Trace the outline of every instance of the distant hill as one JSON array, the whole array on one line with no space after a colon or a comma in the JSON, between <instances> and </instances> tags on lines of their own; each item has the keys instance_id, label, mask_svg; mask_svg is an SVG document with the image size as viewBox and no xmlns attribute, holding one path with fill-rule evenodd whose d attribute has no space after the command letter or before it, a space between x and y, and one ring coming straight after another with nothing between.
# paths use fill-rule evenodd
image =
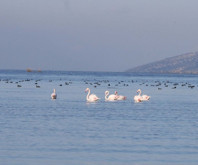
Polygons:
<instances>
[{"instance_id":1,"label":"distant hill","mask_svg":"<svg viewBox=\"0 0 198 165\"><path fill-rule=\"evenodd\" d=\"M192 53L188 53L181 55L173 57L167 58L166 59L140 66L127 70L127 72L146 73L168 73L187 74L198 74L198 52L190 52Z\"/></svg>"}]
</instances>

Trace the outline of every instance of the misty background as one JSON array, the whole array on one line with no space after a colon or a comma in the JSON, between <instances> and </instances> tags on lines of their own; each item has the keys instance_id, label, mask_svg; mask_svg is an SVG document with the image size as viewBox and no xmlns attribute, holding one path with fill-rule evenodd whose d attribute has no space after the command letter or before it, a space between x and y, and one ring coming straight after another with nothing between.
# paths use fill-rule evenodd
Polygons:
<instances>
[{"instance_id":1,"label":"misty background","mask_svg":"<svg viewBox=\"0 0 198 165\"><path fill-rule=\"evenodd\" d=\"M33 69L50 70L83 71L110 71L121 72L140 65L189 52L198 51L198 0L168 0L164 1L154 0L0 0L0 69L25 69L29 68Z\"/></svg>"}]
</instances>

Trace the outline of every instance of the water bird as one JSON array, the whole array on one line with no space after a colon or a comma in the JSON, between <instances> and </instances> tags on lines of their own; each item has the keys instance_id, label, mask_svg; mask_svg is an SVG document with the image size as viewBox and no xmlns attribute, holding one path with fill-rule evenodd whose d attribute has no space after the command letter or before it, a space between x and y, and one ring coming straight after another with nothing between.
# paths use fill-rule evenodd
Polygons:
<instances>
[{"instance_id":1,"label":"water bird","mask_svg":"<svg viewBox=\"0 0 198 165\"><path fill-rule=\"evenodd\" d=\"M180 85L177 83L172 84L175 86Z\"/></svg>"},{"instance_id":2,"label":"water bird","mask_svg":"<svg viewBox=\"0 0 198 165\"><path fill-rule=\"evenodd\" d=\"M114 94L109 95L109 91L105 91L105 100L108 101L114 101L118 99L118 96Z\"/></svg>"},{"instance_id":3,"label":"water bird","mask_svg":"<svg viewBox=\"0 0 198 165\"><path fill-rule=\"evenodd\" d=\"M150 96L146 95L142 95L141 98L142 96L142 100L145 101L150 99ZM137 93L138 92L139 92L140 96L142 92L141 89L138 89Z\"/></svg>"},{"instance_id":4,"label":"water bird","mask_svg":"<svg viewBox=\"0 0 198 165\"><path fill-rule=\"evenodd\" d=\"M90 96L90 89L88 88L86 88L85 92L89 92L88 93L86 97L86 100L89 102L95 102L99 100L100 98L95 95L96 94L91 94Z\"/></svg>"},{"instance_id":5,"label":"water bird","mask_svg":"<svg viewBox=\"0 0 198 165\"><path fill-rule=\"evenodd\" d=\"M118 96L117 100L126 100L127 97L122 95L118 95L118 93L119 92L115 91L115 95Z\"/></svg>"},{"instance_id":6,"label":"water bird","mask_svg":"<svg viewBox=\"0 0 198 165\"><path fill-rule=\"evenodd\" d=\"M54 99L58 98L57 97L56 90L54 88L52 95L51 93L51 98Z\"/></svg>"},{"instance_id":7,"label":"water bird","mask_svg":"<svg viewBox=\"0 0 198 165\"><path fill-rule=\"evenodd\" d=\"M192 88L191 89L195 87L194 85L189 85L188 88Z\"/></svg>"},{"instance_id":8,"label":"water bird","mask_svg":"<svg viewBox=\"0 0 198 165\"><path fill-rule=\"evenodd\" d=\"M142 97L140 96L140 92L139 94L134 96L134 101L137 102L142 102Z\"/></svg>"},{"instance_id":9,"label":"water bird","mask_svg":"<svg viewBox=\"0 0 198 165\"><path fill-rule=\"evenodd\" d=\"M150 96L146 95L141 95L142 93L141 89L138 89L137 92L138 93L140 94L136 96L139 96L136 98L137 100L140 99L142 101L146 101L150 99ZM134 99L135 101L135 97L136 97L135 95Z\"/></svg>"}]
</instances>

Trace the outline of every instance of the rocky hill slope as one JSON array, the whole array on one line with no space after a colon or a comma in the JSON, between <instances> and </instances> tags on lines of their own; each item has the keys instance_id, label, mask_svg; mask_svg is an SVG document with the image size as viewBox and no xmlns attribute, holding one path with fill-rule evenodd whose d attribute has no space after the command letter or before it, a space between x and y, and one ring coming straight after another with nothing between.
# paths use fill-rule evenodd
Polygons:
<instances>
[{"instance_id":1,"label":"rocky hill slope","mask_svg":"<svg viewBox=\"0 0 198 165\"><path fill-rule=\"evenodd\" d=\"M198 52L190 52L192 53L188 53L181 55L169 58L155 62L150 63L145 65L140 66L127 70L127 72L146 73L168 73L187 74L198 74Z\"/></svg>"}]
</instances>

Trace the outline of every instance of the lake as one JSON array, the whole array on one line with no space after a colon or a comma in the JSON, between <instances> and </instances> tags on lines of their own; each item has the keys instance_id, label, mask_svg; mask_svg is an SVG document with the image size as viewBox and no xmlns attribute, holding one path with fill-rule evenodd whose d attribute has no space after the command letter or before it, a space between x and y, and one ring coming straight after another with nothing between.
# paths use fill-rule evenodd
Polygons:
<instances>
[{"instance_id":1,"label":"lake","mask_svg":"<svg viewBox=\"0 0 198 165\"><path fill-rule=\"evenodd\" d=\"M143 74L121 73L99 72L74 72L54 71L32 72L9 70L0 70L0 164L5 165L56 165L123 165L198 165L198 75L165 75ZM109 90L111 94L118 90L118 93L127 97L125 101L106 102L104 98L104 91ZM144 94L151 96L150 100L138 103L134 102L133 98L140 87ZM94 93L101 98L97 103L87 103L85 89L90 88L92 93ZM55 87L57 94L57 99L53 100L49 97Z\"/></svg>"}]
</instances>

